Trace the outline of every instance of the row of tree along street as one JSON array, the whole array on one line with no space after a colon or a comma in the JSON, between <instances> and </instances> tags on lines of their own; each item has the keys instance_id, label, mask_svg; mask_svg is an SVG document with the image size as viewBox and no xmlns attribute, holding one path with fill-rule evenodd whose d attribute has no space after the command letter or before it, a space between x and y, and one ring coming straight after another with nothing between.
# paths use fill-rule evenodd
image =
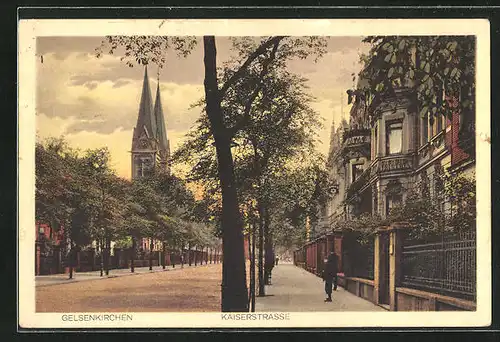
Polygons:
<instances>
[{"instance_id":1,"label":"row of tree along street","mask_svg":"<svg viewBox=\"0 0 500 342\"><path fill-rule=\"evenodd\" d=\"M254 310L256 287L256 267L258 265L259 295L265 295L264 254L273 255L273 245L290 246L305 239L305 221L316 219L316 210L335 189L335 185L329 182L322 157L314 151L317 130L321 125L318 115L311 107L312 99L308 92L305 79L288 71L289 61L320 58L326 51L326 39L314 37L244 37L232 39L233 57L217 67L216 58L216 39L212 35L203 38L205 80L205 97L195 104L202 110L202 115L185 143L174 155L174 161L190 165L189 180L203 184L206 202L212 209L211 221L219 228L223 244L222 311L243 311ZM107 52L112 53L119 47L125 49L125 59L128 65L153 63L163 67L168 51L175 50L182 56L187 56L200 39L189 37L109 36L97 50L98 57ZM251 255L250 292L247 287L244 252L244 232L252 238L251 254L255 253L257 240L259 254L257 258Z\"/></svg>"},{"instance_id":2,"label":"row of tree along street","mask_svg":"<svg viewBox=\"0 0 500 342\"><path fill-rule=\"evenodd\" d=\"M177 252L195 247L199 249L218 248L219 240L214 233L215 229L203 220L206 215L206 207L204 202L196 200L182 180L166 173L157 172L150 178L131 182L117 176L111 168L109 151L105 148L89 150L83 152L73 149L62 139L49 139L36 143L36 221L41 224L48 224L55 232L62 233L70 261L70 278L73 274L74 256L77 251L96 241L101 251L101 272L108 274L111 242L115 242L115 246L131 249L131 271L133 271L138 241L143 238L150 239L149 264L151 269L153 241L161 241L163 256L167 250Z\"/></svg>"}]
</instances>

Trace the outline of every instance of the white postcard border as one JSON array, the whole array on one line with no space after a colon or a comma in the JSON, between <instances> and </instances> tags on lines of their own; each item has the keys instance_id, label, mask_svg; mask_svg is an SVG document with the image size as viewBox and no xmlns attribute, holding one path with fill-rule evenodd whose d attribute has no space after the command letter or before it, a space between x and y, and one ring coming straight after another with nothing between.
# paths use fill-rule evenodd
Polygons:
<instances>
[{"instance_id":1,"label":"white postcard border","mask_svg":"<svg viewBox=\"0 0 500 342\"><path fill-rule=\"evenodd\" d=\"M110 20L105 19L93 20L32 20L19 20L18 49L18 127L19 133L18 146L19 180L18 215L19 219L18 232L18 283L19 325L23 328L113 328L123 327L144 328L231 328L254 327L262 328L281 327L446 327L487 326L491 321L491 195L490 110L490 25L487 19L232 19ZM224 319L222 313L118 313L131 315L132 319L99 321L78 320L83 315L88 315L93 313L64 313L71 316L73 320L65 320L62 313L35 313L34 247L35 243L34 176L35 117L36 61L36 36L102 36L110 34L133 35L195 35L243 36L290 35L360 36L373 35L477 35L476 175L477 183L477 310L473 312L329 312L314 313L296 312L287 313L289 318L280 320L270 319Z\"/></svg>"}]
</instances>

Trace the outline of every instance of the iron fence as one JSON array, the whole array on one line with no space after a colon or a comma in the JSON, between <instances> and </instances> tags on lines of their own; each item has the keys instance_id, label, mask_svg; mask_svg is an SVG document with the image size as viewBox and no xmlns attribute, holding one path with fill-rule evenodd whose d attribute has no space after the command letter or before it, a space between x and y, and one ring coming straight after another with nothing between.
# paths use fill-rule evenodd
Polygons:
<instances>
[{"instance_id":1,"label":"iron fence","mask_svg":"<svg viewBox=\"0 0 500 342\"><path fill-rule=\"evenodd\" d=\"M425 243L406 240L403 246L402 255L402 275L401 282L403 286L466 299L471 300L475 300L476 296L476 241L474 232L469 232L460 234L444 234Z\"/></svg>"}]
</instances>

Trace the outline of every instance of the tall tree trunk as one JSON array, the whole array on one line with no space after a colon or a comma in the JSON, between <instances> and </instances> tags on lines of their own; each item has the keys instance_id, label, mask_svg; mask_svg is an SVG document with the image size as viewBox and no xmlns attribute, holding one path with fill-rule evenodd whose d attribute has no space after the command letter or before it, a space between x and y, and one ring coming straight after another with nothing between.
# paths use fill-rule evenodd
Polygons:
<instances>
[{"instance_id":1,"label":"tall tree trunk","mask_svg":"<svg viewBox=\"0 0 500 342\"><path fill-rule=\"evenodd\" d=\"M185 267L184 266L184 261L185 263L184 256L184 252L185 246L183 246L181 250L181 255L180 253L181 259L181 268Z\"/></svg>"},{"instance_id":2,"label":"tall tree trunk","mask_svg":"<svg viewBox=\"0 0 500 342\"><path fill-rule=\"evenodd\" d=\"M99 241L100 251L100 276L102 277L104 274L104 254L105 252L104 243L102 239Z\"/></svg>"},{"instance_id":3,"label":"tall tree trunk","mask_svg":"<svg viewBox=\"0 0 500 342\"><path fill-rule=\"evenodd\" d=\"M269 228L270 222L270 217L268 207L267 209L267 205L264 209L264 253L266 259L264 263L265 265L264 267L266 271L264 276L266 285L270 285L271 271L275 261L273 255L272 243L271 236Z\"/></svg>"},{"instance_id":4,"label":"tall tree trunk","mask_svg":"<svg viewBox=\"0 0 500 342\"><path fill-rule=\"evenodd\" d=\"M134 273L135 271L134 263L135 263L136 245L136 240L134 236L132 236L132 241L131 256L130 254L131 260L131 273Z\"/></svg>"},{"instance_id":5,"label":"tall tree trunk","mask_svg":"<svg viewBox=\"0 0 500 342\"><path fill-rule=\"evenodd\" d=\"M105 246L106 246L105 251L106 251L105 268L105 273L107 277L109 274L110 264L110 260L111 242L109 237L110 236L106 237Z\"/></svg>"},{"instance_id":6,"label":"tall tree trunk","mask_svg":"<svg viewBox=\"0 0 500 342\"><path fill-rule=\"evenodd\" d=\"M192 264L192 259L191 246L192 245L188 244L188 252L187 250L188 256L188 265L191 266Z\"/></svg>"},{"instance_id":7,"label":"tall tree trunk","mask_svg":"<svg viewBox=\"0 0 500 342\"><path fill-rule=\"evenodd\" d=\"M101 278L104 274L104 264L102 260L102 255L103 251L102 244L102 240L98 239L100 240L97 240L97 247L99 250L99 276L101 276Z\"/></svg>"},{"instance_id":8,"label":"tall tree trunk","mask_svg":"<svg viewBox=\"0 0 500 342\"><path fill-rule=\"evenodd\" d=\"M252 299L253 295L252 291L253 287L252 288L253 282L253 277L252 268L253 264L252 259L252 249L251 232L249 232L248 237L248 254L250 263L250 267L249 286L249 311L253 312Z\"/></svg>"},{"instance_id":9,"label":"tall tree trunk","mask_svg":"<svg viewBox=\"0 0 500 342\"><path fill-rule=\"evenodd\" d=\"M166 253L166 243L164 242L162 242L162 259L161 257L162 265L162 269L165 269L166 267L165 263Z\"/></svg>"},{"instance_id":10,"label":"tall tree trunk","mask_svg":"<svg viewBox=\"0 0 500 342\"><path fill-rule=\"evenodd\" d=\"M198 248L199 247L195 246L194 251L194 265L197 266L198 256Z\"/></svg>"},{"instance_id":11,"label":"tall tree trunk","mask_svg":"<svg viewBox=\"0 0 500 342\"><path fill-rule=\"evenodd\" d=\"M69 254L69 279L72 279L73 277L73 265L74 259L73 255L74 251L73 242L71 238L70 239L70 250L68 254Z\"/></svg>"},{"instance_id":12,"label":"tall tree trunk","mask_svg":"<svg viewBox=\"0 0 500 342\"><path fill-rule=\"evenodd\" d=\"M154 239L150 238L149 258L149 269L151 272L153 265L153 240Z\"/></svg>"},{"instance_id":13,"label":"tall tree trunk","mask_svg":"<svg viewBox=\"0 0 500 342\"><path fill-rule=\"evenodd\" d=\"M252 227L251 249L250 255L251 259L251 279L251 312L255 312L255 306L256 280L255 258L256 244L256 227L255 222Z\"/></svg>"},{"instance_id":14,"label":"tall tree trunk","mask_svg":"<svg viewBox=\"0 0 500 342\"><path fill-rule=\"evenodd\" d=\"M216 147L219 178L222 190L222 216L221 223L222 233L223 255L221 303L221 311L226 312L248 312L248 296L246 283L243 234L243 225L241 221L234 177L233 161L230 146L231 139L223 122L221 107L221 99L218 87L216 63L216 45L214 36L204 36L204 57L205 77L204 84L207 115L209 119Z\"/></svg>"},{"instance_id":15,"label":"tall tree trunk","mask_svg":"<svg viewBox=\"0 0 500 342\"><path fill-rule=\"evenodd\" d=\"M258 296L265 296L265 290L264 267L264 211L262 203L259 201L258 205L259 219L259 239L258 266L259 288Z\"/></svg>"}]
</instances>

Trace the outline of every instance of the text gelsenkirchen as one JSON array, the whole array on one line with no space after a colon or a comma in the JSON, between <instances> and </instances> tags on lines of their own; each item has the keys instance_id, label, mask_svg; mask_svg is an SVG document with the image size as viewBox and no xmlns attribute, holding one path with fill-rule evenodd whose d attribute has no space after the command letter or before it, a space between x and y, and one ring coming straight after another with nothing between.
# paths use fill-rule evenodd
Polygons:
<instances>
[{"instance_id":1,"label":"text gelsenkirchen","mask_svg":"<svg viewBox=\"0 0 500 342\"><path fill-rule=\"evenodd\" d=\"M63 314L61 318L63 322L64 321L72 321L76 322L81 321L132 321L132 315L128 314Z\"/></svg>"}]
</instances>

